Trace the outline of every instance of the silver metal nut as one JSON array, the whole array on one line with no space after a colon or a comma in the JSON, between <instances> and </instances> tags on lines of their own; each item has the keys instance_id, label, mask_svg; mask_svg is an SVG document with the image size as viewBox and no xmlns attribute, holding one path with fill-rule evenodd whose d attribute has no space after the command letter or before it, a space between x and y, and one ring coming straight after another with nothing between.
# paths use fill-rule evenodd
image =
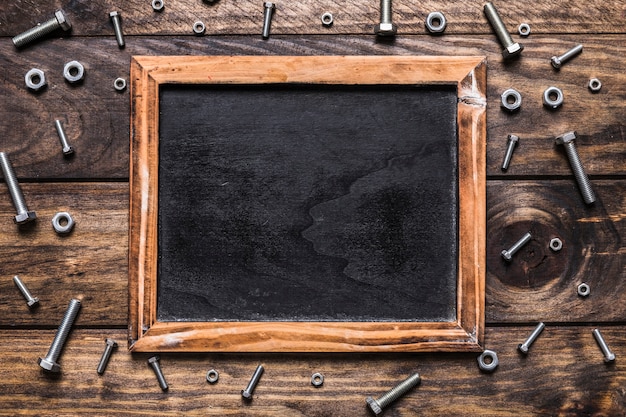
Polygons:
<instances>
[{"instance_id":1,"label":"silver metal nut","mask_svg":"<svg viewBox=\"0 0 626 417\"><path fill-rule=\"evenodd\" d=\"M558 238L554 238L550 240L549 245L549 246L552 251L557 252L561 250L563 245L561 239Z\"/></svg>"},{"instance_id":2,"label":"silver metal nut","mask_svg":"<svg viewBox=\"0 0 626 417\"><path fill-rule=\"evenodd\" d=\"M77 61L70 61L65 65L63 73L64 77L67 81L71 83L75 83L79 82L84 79L85 71L83 65Z\"/></svg>"},{"instance_id":3,"label":"silver metal nut","mask_svg":"<svg viewBox=\"0 0 626 417\"><path fill-rule=\"evenodd\" d=\"M193 24L193 28L192 28L195 35L200 36L204 35L206 30L205 24L201 21L197 21Z\"/></svg>"},{"instance_id":4,"label":"silver metal nut","mask_svg":"<svg viewBox=\"0 0 626 417\"><path fill-rule=\"evenodd\" d=\"M526 23L521 23L518 27L518 34L521 36L526 37L530 35L531 31L530 25Z\"/></svg>"},{"instance_id":5,"label":"silver metal nut","mask_svg":"<svg viewBox=\"0 0 626 417\"><path fill-rule=\"evenodd\" d=\"M164 1L162 0L152 0L152 6L153 10L159 12L163 10L164 8Z\"/></svg>"},{"instance_id":6,"label":"silver metal nut","mask_svg":"<svg viewBox=\"0 0 626 417\"><path fill-rule=\"evenodd\" d=\"M543 105L552 109L556 109L562 105L564 101L564 96L562 90L556 87L552 86L546 89L543 94Z\"/></svg>"},{"instance_id":7,"label":"silver metal nut","mask_svg":"<svg viewBox=\"0 0 626 417\"><path fill-rule=\"evenodd\" d=\"M75 224L74 220L68 212L57 212L52 219L52 225L56 233L61 234L66 234L71 232Z\"/></svg>"},{"instance_id":8,"label":"silver metal nut","mask_svg":"<svg viewBox=\"0 0 626 417\"><path fill-rule=\"evenodd\" d=\"M34 91L37 91L43 88L46 84L45 73L41 69L33 68L27 72L25 76L25 83L28 88Z\"/></svg>"},{"instance_id":9,"label":"silver metal nut","mask_svg":"<svg viewBox=\"0 0 626 417\"><path fill-rule=\"evenodd\" d=\"M219 374L215 369L211 369L207 372L206 377L207 382L211 383L212 384L217 382L219 378Z\"/></svg>"},{"instance_id":10,"label":"silver metal nut","mask_svg":"<svg viewBox=\"0 0 626 417\"><path fill-rule=\"evenodd\" d=\"M324 381L324 376L320 373L319 372L317 373L312 374L311 380L311 384L316 387L319 387L323 385Z\"/></svg>"},{"instance_id":11,"label":"silver metal nut","mask_svg":"<svg viewBox=\"0 0 626 417\"><path fill-rule=\"evenodd\" d=\"M594 93L596 93L600 91L602 87L602 84L600 80L596 78L591 78L589 81L588 86L589 90Z\"/></svg>"},{"instance_id":12,"label":"silver metal nut","mask_svg":"<svg viewBox=\"0 0 626 417\"><path fill-rule=\"evenodd\" d=\"M321 21L324 26L328 27L332 26L334 21L332 13L328 12L325 12L321 17Z\"/></svg>"},{"instance_id":13,"label":"silver metal nut","mask_svg":"<svg viewBox=\"0 0 626 417\"><path fill-rule=\"evenodd\" d=\"M489 350L485 350L477 359L479 367L482 371L491 373L496 369L499 363L498 358L496 352Z\"/></svg>"},{"instance_id":14,"label":"silver metal nut","mask_svg":"<svg viewBox=\"0 0 626 417\"><path fill-rule=\"evenodd\" d=\"M504 91L501 96L501 107L511 112L518 110L521 106L522 102L522 95L516 90L511 88Z\"/></svg>"},{"instance_id":15,"label":"silver metal nut","mask_svg":"<svg viewBox=\"0 0 626 417\"><path fill-rule=\"evenodd\" d=\"M582 283L578 285L577 290L578 295L582 297L587 297L590 293L590 289L589 285L585 283Z\"/></svg>"},{"instance_id":16,"label":"silver metal nut","mask_svg":"<svg viewBox=\"0 0 626 417\"><path fill-rule=\"evenodd\" d=\"M127 85L127 83L125 79L120 77L115 80L113 84L114 88L118 91L123 91L126 89Z\"/></svg>"},{"instance_id":17,"label":"silver metal nut","mask_svg":"<svg viewBox=\"0 0 626 417\"><path fill-rule=\"evenodd\" d=\"M439 11L429 13L426 19L425 23L427 30L431 33L436 33L436 34L444 32L447 26L447 22L445 16Z\"/></svg>"}]
</instances>

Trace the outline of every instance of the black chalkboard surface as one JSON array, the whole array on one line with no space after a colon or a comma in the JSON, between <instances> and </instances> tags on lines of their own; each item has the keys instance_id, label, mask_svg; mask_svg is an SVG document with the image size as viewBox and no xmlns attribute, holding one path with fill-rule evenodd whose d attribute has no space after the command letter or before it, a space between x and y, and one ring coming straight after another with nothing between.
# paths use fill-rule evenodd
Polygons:
<instances>
[{"instance_id":1,"label":"black chalkboard surface","mask_svg":"<svg viewBox=\"0 0 626 417\"><path fill-rule=\"evenodd\" d=\"M457 154L456 91L454 87L261 85L207 86L163 85L160 91L158 273L158 320L163 321L255 320L336 321L450 321L456 317L457 231Z\"/></svg>"}]
</instances>

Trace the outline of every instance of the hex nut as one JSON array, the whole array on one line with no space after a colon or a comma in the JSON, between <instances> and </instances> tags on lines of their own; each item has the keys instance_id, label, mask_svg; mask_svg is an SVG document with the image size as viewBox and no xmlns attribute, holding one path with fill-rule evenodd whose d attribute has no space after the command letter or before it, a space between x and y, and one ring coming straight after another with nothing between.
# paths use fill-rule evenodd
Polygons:
<instances>
[{"instance_id":1,"label":"hex nut","mask_svg":"<svg viewBox=\"0 0 626 417\"><path fill-rule=\"evenodd\" d=\"M501 96L501 107L505 109L510 112L518 111L521 106L522 102L522 95L516 90L511 88L504 91Z\"/></svg>"},{"instance_id":2,"label":"hex nut","mask_svg":"<svg viewBox=\"0 0 626 417\"><path fill-rule=\"evenodd\" d=\"M589 90L594 93L596 93L600 91L602 87L602 85L601 81L597 78L591 78L589 81L588 86Z\"/></svg>"},{"instance_id":3,"label":"hex nut","mask_svg":"<svg viewBox=\"0 0 626 417\"><path fill-rule=\"evenodd\" d=\"M590 289L589 285L585 283L582 283L578 285L577 290L578 295L582 297L587 297L590 293Z\"/></svg>"},{"instance_id":4,"label":"hex nut","mask_svg":"<svg viewBox=\"0 0 626 417\"><path fill-rule=\"evenodd\" d=\"M204 35L206 30L205 24L201 21L196 21L193 25L192 29L195 35L200 36Z\"/></svg>"},{"instance_id":5,"label":"hex nut","mask_svg":"<svg viewBox=\"0 0 626 417\"><path fill-rule=\"evenodd\" d=\"M312 375L311 380L311 384L315 387L319 387L323 385L324 381L324 375L318 372L313 374Z\"/></svg>"},{"instance_id":6,"label":"hex nut","mask_svg":"<svg viewBox=\"0 0 626 417\"><path fill-rule=\"evenodd\" d=\"M76 83L82 81L85 75L85 71L83 66L80 62L76 61L70 61L65 65L63 73L64 77L68 82L72 83Z\"/></svg>"},{"instance_id":7,"label":"hex nut","mask_svg":"<svg viewBox=\"0 0 626 417\"><path fill-rule=\"evenodd\" d=\"M206 377L207 382L212 384L216 383L219 379L219 374L215 369L211 369L207 372Z\"/></svg>"},{"instance_id":8,"label":"hex nut","mask_svg":"<svg viewBox=\"0 0 626 417\"><path fill-rule=\"evenodd\" d=\"M499 363L498 358L496 352L489 350L485 350L477 359L479 368L483 371L490 373L494 371L497 367Z\"/></svg>"},{"instance_id":9,"label":"hex nut","mask_svg":"<svg viewBox=\"0 0 626 417\"><path fill-rule=\"evenodd\" d=\"M56 233L61 234L67 234L71 232L75 224L74 220L68 212L57 212L52 219L52 225Z\"/></svg>"},{"instance_id":10,"label":"hex nut","mask_svg":"<svg viewBox=\"0 0 626 417\"><path fill-rule=\"evenodd\" d=\"M321 21L324 26L328 27L332 26L334 21L332 13L328 12L325 12L321 17Z\"/></svg>"},{"instance_id":11,"label":"hex nut","mask_svg":"<svg viewBox=\"0 0 626 417\"><path fill-rule=\"evenodd\" d=\"M120 92L125 90L127 86L127 83L125 79L120 77L115 80L113 84L115 90L120 91Z\"/></svg>"},{"instance_id":12,"label":"hex nut","mask_svg":"<svg viewBox=\"0 0 626 417\"><path fill-rule=\"evenodd\" d=\"M523 37L526 37L530 35L531 31L530 25L526 23L521 23L518 27L518 34Z\"/></svg>"},{"instance_id":13,"label":"hex nut","mask_svg":"<svg viewBox=\"0 0 626 417\"><path fill-rule=\"evenodd\" d=\"M554 238L550 240L549 246L552 251L557 252L561 250L563 245L561 239L558 238Z\"/></svg>"},{"instance_id":14,"label":"hex nut","mask_svg":"<svg viewBox=\"0 0 626 417\"><path fill-rule=\"evenodd\" d=\"M44 71L36 68L33 68L27 72L25 76L25 83L28 88L34 91L38 91L43 88L47 84Z\"/></svg>"},{"instance_id":15,"label":"hex nut","mask_svg":"<svg viewBox=\"0 0 626 417\"><path fill-rule=\"evenodd\" d=\"M164 8L164 1L162 0L152 0L152 7L154 11L161 12Z\"/></svg>"},{"instance_id":16,"label":"hex nut","mask_svg":"<svg viewBox=\"0 0 626 417\"><path fill-rule=\"evenodd\" d=\"M446 29L447 23L445 16L439 11L429 13L426 19L425 24L426 28L430 33L437 34L443 33Z\"/></svg>"},{"instance_id":17,"label":"hex nut","mask_svg":"<svg viewBox=\"0 0 626 417\"><path fill-rule=\"evenodd\" d=\"M556 109L562 105L564 101L564 98L562 90L556 87L552 86L546 89L543 94L543 102L544 106L552 109Z\"/></svg>"}]
</instances>

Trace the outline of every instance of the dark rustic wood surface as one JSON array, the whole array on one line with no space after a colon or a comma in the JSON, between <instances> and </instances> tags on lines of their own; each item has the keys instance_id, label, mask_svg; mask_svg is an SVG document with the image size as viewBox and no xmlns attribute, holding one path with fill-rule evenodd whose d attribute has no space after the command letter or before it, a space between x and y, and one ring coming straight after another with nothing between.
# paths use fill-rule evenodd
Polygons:
<instances>
[{"instance_id":1,"label":"dark rustic wood surface","mask_svg":"<svg viewBox=\"0 0 626 417\"><path fill-rule=\"evenodd\" d=\"M65 415L259 415L348 416L369 415L364 400L367 395L378 395L415 370L423 375L422 385L390 408L385 415L486 416L554 415L565 416L626 416L625 369L626 308L624 256L626 198L625 81L626 23L623 3L615 1L527 2L495 2L511 32L524 20L533 27L521 59L505 65L500 59L500 47L482 14L482 2L394 1L394 17L401 31L394 42L377 42L370 30L379 18L378 1L360 2L301 1L278 4L270 40L260 39L262 2L220 0L209 6L201 1L167 1L163 13L154 13L148 1L105 2L29 0L0 4L0 94L0 145L11 157L28 203L41 217L34 226L18 232L11 219L13 211L6 189L0 203L0 277L0 378L0 414ZM493 375L480 374L473 354L389 355L163 355L162 365L172 389L162 394L143 356L125 352L127 305L129 95L113 90L113 79L128 76L130 55L270 54L281 55L401 54L432 55L487 55L488 63L487 225L486 347L498 351L501 365ZM61 361L63 374L57 380L45 377L35 361L46 352L70 297L82 297L84 305ZM570 129L579 131L579 153L599 199L594 206L584 206L563 151L555 147L553 137ZM49 17L62 6L75 24L71 36L56 36L17 52L9 37ZM69 210L78 221L74 233L62 239L51 230L50 217L57 211ZM510 115L499 110L499 94L508 87L516 87L524 96L521 112ZM32 66L45 69L49 87L37 95L26 91L22 77ZM426 35L423 22L428 11L443 11L450 22L443 37ZM268 367L251 404L243 404L239 394L259 362ZM63 64L74 59L81 61L88 72L83 85L71 87L62 78ZM515 349L539 319L550 323L526 359ZM536 237L506 266L499 251L530 229ZM10 279L18 273L43 303L30 313ZM107 336L122 342L103 377L94 372ZM541 105L541 92L552 84L564 89L565 105L554 113ZM614 365L605 365L590 332L598 324L618 359ZM585 51L557 72L550 67L549 57L583 42ZM61 117L77 155L64 160L52 122ZM107 14L115 8L121 12L128 47L118 50ZM508 132L521 136L508 173L499 170ZM326 374L324 387L315 391L307 381L315 370ZM207 24L206 37L193 37L190 26L199 18ZM564 248L559 254L548 251L547 242L553 235L563 238ZM602 79L602 92L592 95L585 86L590 76ZM203 376L212 366L221 372L220 382L211 387ZM325 10L336 15L333 28L323 28L318 19ZM592 295L583 299L575 294L577 283L589 282Z\"/></svg>"}]
</instances>

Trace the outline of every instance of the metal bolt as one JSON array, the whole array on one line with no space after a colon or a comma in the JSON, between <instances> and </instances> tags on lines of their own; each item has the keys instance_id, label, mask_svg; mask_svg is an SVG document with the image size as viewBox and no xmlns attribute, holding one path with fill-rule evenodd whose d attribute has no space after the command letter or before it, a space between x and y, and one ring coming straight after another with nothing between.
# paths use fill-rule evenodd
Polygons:
<instances>
[{"instance_id":1,"label":"metal bolt","mask_svg":"<svg viewBox=\"0 0 626 417\"><path fill-rule=\"evenodd\" d=\"M578 54L582 52L583 48L583 44L579 44L566 52L563 55L551 57L551 62L552 66L556 69L560 69L563 64L571 59Z\"/></svg>"},{"instance_id":2,"label":"metal bolt","mask_svg":"<svg viewBox=\"0 0 626 417\"><path fill-rule=\"evenodd\" d=\"M530 233L528 232L512 246L507 250L503 250L501 253L502 257L508 262L512 261L511 260L513 255L523 246L530 241L532 237Z\"/></svg>"},{"instance_id":3,"label":"metal bolt","mask_svg":"<svg viewBox=\"0 0 626 417\"><path fill-rule=\"evenodd\" d=\"M367 397L366 401L370 409L377 415L382 413L383 409L413 388L419 384L421 380L420 374L415 373L400 383L376 400L371 397Z\"/></svg>"},{"instance_id":4,"label":"metal bolt","mask_svg":"<svg viewBox=\"0 0 626 417\"><path fill-rule=\"evenodd\" d=\"M7 155L3 152L0 152L0 165L2 169L5 181L7 185L17 213L14 219L15 224L23 224L35 220L37 217L35 211L28 211L24 198Z\"/></svg>"},{"instance_id":5,"label":"metal bolt","mask_svg":"<svg viewBox=\"0 0 626 417\"><path fill-rule=\"evenodd\" d=\"M272 18L275 8L275 3L269 2L264 2L264 18L262 34L263 39L268 39L270 35L270 31Z\"/></svg>"},{"instance_id":6,"label":"metal bolt","mask_svg":"<svg viewBox=\"0 0 626 417\"><path fill-rule=\"evenodd\" d=\"M527 354L530 347L544 329L546 325L542 322L540 322L533 331L527 339L527 340L523 342L524 343L518 345L518 349L521 353L526 354Z\"/></svg>"},{"instance_id":7,"label":"metal bolt","mask_svg":"<svg viewBox=\"0 0 626 417\"><path fill-rule=\"evenodd\" d=\"M29 308L32 308L38 305L39 299L33 296L25 285L20 278L16 274L13 278L14 283L20 291L23 296L26 300Z\"/></svg>"},{"instance_id":8,"label":"metal bolt","mask_svg":"<svg viewBox=\"0 0 626 417\"><path fill-rule=\"evenodd\" d=\"M57 362L68 335L81 306L81 302L76 299L71 299L63 319L60 325L50 348L45 358L39 358L38 363L40 367L47 371L56 373L60 372L60 366Z\"/></svg>"},{"instance_id":9,"label":"metal bolt","mask_svg":"<svg viewBox=\"0 0 626 417\"><path fill-rule=\"evenodd\" d=\"M252 394L262 375L264 371L264 367L262 365L258 365L250 381L245 389L241 393L242 397L247 400L252 400Z\"/></svg>"},{"instance_id":10,"label":"metal bolt","mask_svg":"<svg viewBox=\"0 0 626 417\"><path fill-rule=\"evenodd\" d=\"M61 121L57 119L55 122L56 129L61 143L62 145L62 151L65 156L69 156L73 154L74 153L74 149L70 146Z\"/></svg>"},{"instance_id":11,"label":"metal bolt","mask_svg":"<svg viewBox=\"0 0 626 417\"><path fill-rule=\"evenodd\" d=\"M520 44L513 41L510 35L500 17L494 5L490 1L484 5L484 12L487 18L495 32L501 44L504 48L502 52L503 58L507 59L512 58L520 54L523 49L523 45Z\"/></svg>"},{"instance_id":12,"label":"metal bolt","mask_svg":"<svg viewBox=\"0 0 626 417\"><path fill-rule=\"evenodd\" d=\"M392 19L392 0L381 0L380 3L381 14L380 23L375 26L375 34L379 36L395 36L397 32L397 25L393 24Z\"/></svg>"},{"instance_id":13,"label":"metal bolt","mask_svg":"<svg viewBox=\"0 0 626 417\"><path fill-rule=\"evenodd\" d=\"M519 137L515 135L510 134L508 135L507 144L507 148L501 169L505 171L508 169L513 153L514 150L519 141Z\"/></svg>"},{"instance_id":14,"label":"metal bolt","mask_svg":"<svg viewBox=\"0 0 626 417\"><path fill-rule=\"evenodd\" d=\"M105 341L106 345L103 353L97 368L97 374L102 375L105 371L114 348L118 347L117 341L107 338Z\"/></svg>"},{"instance_id":15,"label":"metal bolt","mask_svg":"<svg viewBox=\"0 0 626 417\"><path fill-rule=\"evenodd\" d=\"M71 30L71 25L63 10L61 9L55 12L55 17L28 30L12 38L14 44L18 49L60 28L66 31Z\"/></svg>"},{"instance_id":16,"label":"metal bolt","mask_svg":"<svg viewBox=\"0 0 626 417\"><path fill-rule=\"evenodd\" d=\"M109 15L112 22L116 38L119 48L123 48L125 47L125 43L122 30L121 27L120 14L116 11L112 11Z\"/></svg>"},{"instance_id":17,"label":"metal bolt","mask_svg":"<svg viewBox=\"0 0 626 417\"><path fill-rule=\"evenodd\" d=\"M148 359L148 364L151 366L155 373L160 386L163 391L167 391L169 387L166 381L159 364L160 357L158 355L152 357Z\"/></svg>"},{"instance_id":18,"label":"metal bolt","mask_svg":"<svg viewBox=\"0 0 626 417\"><path fill-rule=\"evenodd\" d=\"M562 144L565 148L572 170L576 179L584 200L586 204L591 204L595 202L596 198L586 173L584 169L574 143L576 136L576 131L571 131L557 137L556 140L557 145Z\"/></svg>"},{"instance_id":19,"label":"metal bolt","mask_svg":"<svg viewBox=\"0 0 626 417\"><path fill-rule=\"evenodd\" d=\"M594 329L592 332L597 342L605 357L605 362L611 362L615 361L616 356L615 355L609 348L601 334L599 329Z\"/></svg>"}]
</instances>

